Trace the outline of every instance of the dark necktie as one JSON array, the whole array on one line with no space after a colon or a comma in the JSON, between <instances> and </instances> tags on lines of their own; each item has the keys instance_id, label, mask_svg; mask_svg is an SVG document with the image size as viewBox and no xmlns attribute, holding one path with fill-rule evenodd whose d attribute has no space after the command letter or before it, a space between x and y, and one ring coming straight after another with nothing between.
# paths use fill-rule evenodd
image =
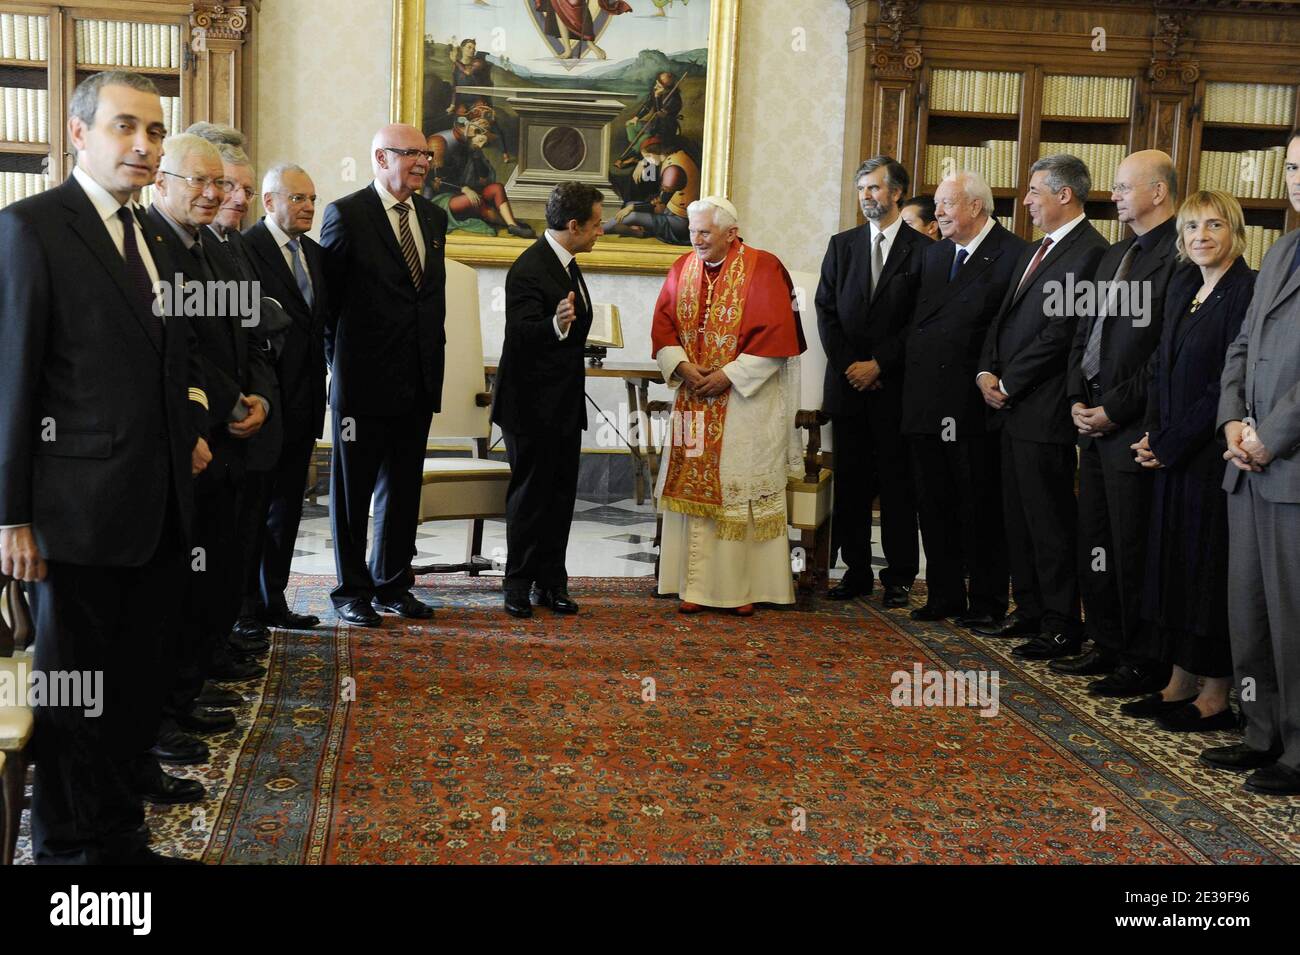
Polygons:
<instances>
[{"instance_id":1,"label":"dark necktie","mask_svg":"<svg viewBox=\"0 0 1300 955\"><path fill-rule=\"evenodd\" d=\"M587 303L580 271L577 263L576 258L570 261L568 268L576 298L577 303L579 310L589 307Z\"/></svg>"},{"instance_id":2,"label":"dark necktie","mask_svg":"<svg viewBox=\"0 0 1300 955\"><path fill-rule=\"evenodd\" d=\"M423 269L420 261L417 247L411 231L408 219L411 208L403 202L393 207L398 214L399 220L400 249L409 271L415 288L419 289L422 283Z\"/></svg>"},{"instance_id":3,"label":"dark necktie","mask_svg":"<svg viewBox=\"0 0 1300 955\"><path fill-rule=\"evenodd\" d=\"M1025 287L1029 280L1036 270L1045 256L1052 243L1051 237L1045 237L1033 258L1025 274L1022 278L1017 288L1016 295Z\"/></svg>"},{"instance_id":4,"label":"dark necktie","mask_svg":"<svg viewBox=\"0 0 1300 955\"><path fill-rule=\"evenodd\" d=\"M958 250L949 274L948 281L951 282L955 277L968 255L967 250L963 248Z\"/></svg>"},{"instance_id":5,"label":"dark necktie","mask_svg":"<svg viewBox=\"0 0 1300 955\"><path fill-rule=\"evenodd\" d=\"M1112 284L1103 299L1103 304L1092 326L1081 365L1084 379L1091 382L1100 371L1100 354L1103 326L1112 308L1116 293ZM1120 262L1112 282L1120 282L1125 280L1141 250L1139 241L1135 239L1126 251Z\"/></svg>"},{"instance_id":6,"label":"dark necktie","mask_svg":"<svg viewBox=\"0 0 1300 955\"><path fill-rule=\"evenodd\" d=\"M201 228L195 238L195 243L190 250L199 264L201 273L198 277L204 281L216 280L217 275L207 254L203 241L203 231Z\"/></svg>"},{"instance_id":7,"label":"dark necktie","mask_svg":"<svg viewBox=\"0 0 1300 955\"><path fill-rule=\"evenodd\" d=\"M1290 264L1285 282L1291 278L1300 267L1300 241L1298 241L1295 248L1295 253Z\"/></svg>"},{"instance_id":8,"label":"dark necktie","mask_svg":"<svg viewBox=\"0 0 1300 955\"><path fill-rule=\"evenodd\" d=\"M155 299L152 282L138 246L135 228L136 221L129 207L123 206L116 212L124 230L123 252L127 271L128 282L132 292L133 303L147 320L147 326L156 345L162 347L164 326L162 317L155 309Z\"/></svg>"}]
</instances>

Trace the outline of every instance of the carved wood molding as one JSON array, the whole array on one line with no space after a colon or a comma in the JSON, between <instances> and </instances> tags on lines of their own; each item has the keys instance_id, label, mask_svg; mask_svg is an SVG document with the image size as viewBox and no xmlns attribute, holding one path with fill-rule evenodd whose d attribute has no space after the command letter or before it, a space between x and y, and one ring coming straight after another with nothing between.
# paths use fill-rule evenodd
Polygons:
<instances>
[{"instance_id":1,"label":"carved wood molding","mask_svg":"<svg viewBox=\"0 0 1300 955\"><path fill-rule=\"evenodd\" d=\"M242 42L247 39L250 20L247 6L235 4L206 2L208 0L196 0L190 19L191 25L202 30L207 38Z\"/></svg>"},{"instance_id":2,"label":"carved wood molding","mask_svg":"<svg viewBox=\"0 0 1300 955\"><path fill-rule=\"evenodd\" d=\"M920 0L880 0L879 16L874 26L874 39L872 43L872 68L879 78L913 80L923 61L923 54L919 42L920 21L919 16Z\"/></svg>"},{"instance_id":3,"label":"carved wood molding","mask_svg":"<svg viewBox=\"0 0 1300 955\"><path fill-rule=\"evenodd\" d=\"M1190 93L1200 74L1199 64L1188 56L1192 51L1194 40L1190 33L1191 13L1184 9L1158 9L1156 15L1156 27L1152 40L1153 46L1152 59L1148 71L1148 77L1152 83L1153 92L1179 94Z\"/></svg>"}]
</instances>

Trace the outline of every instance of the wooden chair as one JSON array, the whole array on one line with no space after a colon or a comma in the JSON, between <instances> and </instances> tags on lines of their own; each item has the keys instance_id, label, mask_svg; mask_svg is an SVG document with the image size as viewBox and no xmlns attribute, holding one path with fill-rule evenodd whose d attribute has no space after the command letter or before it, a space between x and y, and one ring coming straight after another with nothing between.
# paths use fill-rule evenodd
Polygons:
<instances>
[{"instance_id":1,"label":"wooden chair","mask_svg":"<svg viewBox=\"0 0 1300 955\"><path fill-rule=\"evenodd\" d=\"M28 749L33 733L33 714L22 697L10 703L0 703L0 864L13 864L23 803ZM28 648L34 639L34 627L24 594L18 582L0 575L0 673L5 681L25 696L26 680L19 677L32 673L33 658Z\"/></svg>"}]
</instances>

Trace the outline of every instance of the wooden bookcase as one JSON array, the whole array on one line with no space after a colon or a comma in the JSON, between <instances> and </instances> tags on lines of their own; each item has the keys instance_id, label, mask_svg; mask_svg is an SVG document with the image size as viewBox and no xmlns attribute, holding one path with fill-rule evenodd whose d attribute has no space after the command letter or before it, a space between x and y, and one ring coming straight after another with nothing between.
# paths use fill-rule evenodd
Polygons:
<instances>
[{"instance_id":1,"label":"wooden bookcase","mask_svg":"<svg viewBox=\"0 0 1300 955\"><path fill-rule=\"evenodd\" d=\"M1210 0L1074 3L1058 0L847 0L852 10L844 159L846 201L842 205L842 226L861 221L848 179L862 158L879 153L893 154L913 173L914 192L933 193L935 174L925 166L930 146L977 146L985 142L1015 140L1018 145L1013 180L994 189L996 213L1025 238L1033 238L1033 228L1022 202L1030 168L1045 143L1069 143L1077 156L1090 149L1099 158L1086 211L1114 239L1121 237L1110 194L1113 159L1144 147L1165 149L1176 161L1182 195L1199 186L1202 153L1265 150L1284 144L1286 130L1300 122L1300 0ZM1273 114L1265 124L1233 115L1204 118L1208 86L1220 83L1287 86L1291 92L1286 116ZM943 99L945 71L956 70L1016 74L1020 81L1012 112L1000 101L1001 111L950 109ZM1101 110L1092 98L1083 100L1077 114L1062 111L1056 97L1046 110L1043 95L1065 83L1056 77L1089 77L1076 83L1128 82L1127 104L1114 95ZM1248 183L1238 190L1248 225L1283 232L1300 226L1300 218L1282 195L1279 166L1275 198L1248 198Z\"/></svg>"},{"instance_id":2,"label":"wooden bookcase","mask_svg":"<svg viewBox=\"0 0 1300 955\"><path fill-rule=\"evenodd\" d=\"M43 91L48 98L47 134L41 142L6 141L0 126L0 171L44 175L43 186L56 185L71 173L75 160L65 134L68 102L77 83L94 73L113 68L129 69L150 77L158 87L168 115L169 132L178 132L197 120L231 123L243 129L253 143L254 53L250 40L261 0L246 0L238 4L196 0L64 0L60 3L29 3L0 1L0 13L39 18L45 22L46 54L43 58L0 58L0 86ZM132 64L94 62L81 25L106 20L128 31L133 23L171 27L169 65L137 65L139 57L117 58Z\"/></svg>"}]
</instances>

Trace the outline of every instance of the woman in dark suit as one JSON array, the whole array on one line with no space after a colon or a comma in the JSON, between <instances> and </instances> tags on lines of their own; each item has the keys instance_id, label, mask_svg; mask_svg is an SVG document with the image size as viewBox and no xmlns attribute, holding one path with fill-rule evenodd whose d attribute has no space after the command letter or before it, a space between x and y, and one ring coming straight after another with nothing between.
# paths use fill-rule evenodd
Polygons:
<instances>
[{"instance_id":1,"label":"woman in dark suit","mask_svg":"<svg viewBox=\"0 0 1300 955\"><path fill-rule=\"evenodd\" d=\"M1179 265L1167 292L1160 345L1149 366L1147 433L1133 446L1139 464L1155 471L1143 605L1154 656L1172 665L1171 679L1162 692L1122 705L1121 710L1131 716L1155 719L1164 730L1198 732L1235 728L1236 719L1227 703L1232 674L1227 615L1228 536L1225 493L1221 490L1224 445L1215 428L1225 351L1239 332L1253 293L1255 274L1241 257L1246 245L1243 213L1236 199L1220 191L1200 191L1186 198L1177 217Z\"/></svg>"}]
</instances>

